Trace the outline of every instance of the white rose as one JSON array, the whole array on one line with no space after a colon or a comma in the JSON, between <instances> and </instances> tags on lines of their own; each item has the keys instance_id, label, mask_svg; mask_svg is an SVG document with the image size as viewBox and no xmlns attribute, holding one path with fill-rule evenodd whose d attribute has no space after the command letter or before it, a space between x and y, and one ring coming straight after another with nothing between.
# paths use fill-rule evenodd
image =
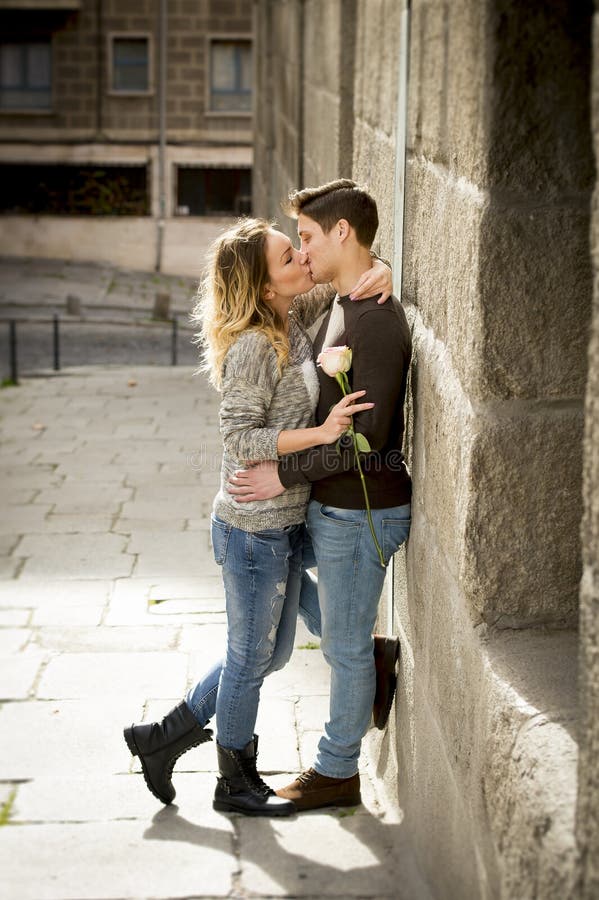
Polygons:
<instances>
[{"instance_id":1,"label":"white rose","mask_svg":"<svg viewBox=\"0 0 599 900\"><path fill-rule=\"evenodd\" d=\"M351 368L352 356L352 351L349 347L345 346L330 347L323 350L319 355L317 359L317 363L328 376L335 377L338 373L347 372Z\"/></svg>"}]
</instances>

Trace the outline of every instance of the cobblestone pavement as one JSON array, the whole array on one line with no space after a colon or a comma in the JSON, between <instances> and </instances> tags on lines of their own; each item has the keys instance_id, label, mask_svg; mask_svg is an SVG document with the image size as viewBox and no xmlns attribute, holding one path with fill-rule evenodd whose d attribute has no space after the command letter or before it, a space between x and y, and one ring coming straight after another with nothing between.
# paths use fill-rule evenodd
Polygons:
<instances>
[{"instance_id":1,"label":"cobblestone pavement","mask_svg":"<svg viewBox=\"0 0 599 900\"><path fill-rule=\"evenodd\" d=\"M400 809L389 807L367 768L362 769L364 804L355 810L317 811L278 821L217 814L211 807L216 761L212 742L185 754L175 769L176 802L165 808L149 793L122 737L122 728L133 721L159 717L182 697L187 687L224 645L225 619L221 581L209 547L209 513L218 478L220 443L217 428L217 395L188 367L90 366L23 380L20 386L0 389L0 458L3 516L0 527L0 866L3 897L9 900L69 900L121 898L357 898L428 900L414 865ZM265 683L257 730L261 737L259 767L276 787L310 764L327 711L328 669L318 649L310 649L308 633L299 629L292 663Z\"/></svg>"},{"instance_id":2,"label":"cobblestone pavement","mask_svg":"<svg viewBox=\"0 0 599 900\"><path fill-rule=\"evenodd\" d=\"M6 341L9 317L17 321L20 386L0 391L0 457L3 505L9 512L0 531L0 801L4 804L0 837L0 868L9 898L321 897L423 898L427 896L414 869L398 809L387 808L367 770L362 771L364 805L356 811L305 814L280 823L217 815L210 807L216 772L214 745L205 745L183 756L176 769L177 802L165 809L148 792L121 736L123 724L159 717L180 699L188 685L221 648L226 634L222 588L209 544L209 515L220 463L216 394L188 367L197 363L187 322L197 284L191 279L122 271L105 266L0 259L0 317ZM310 764L327 709L328 668L305 630L299 629L293 662L265 684L258 728L261 738L260 766L276 787ZM168 292L178 323L178 368L170 367L172 327L149 321L156 292ZM53 374L52 315L59 314L61 371ZM80 315L67 313L68 297L79 300ZM2 354L5 378L8 355Z\"/></svg>"},{"instance_id":3,"label":"cobblestone pavement","mask_svg":"<svg viewBox=\"0 0 599 900\"><path fill-rule=\"evenodd\" d=\"M177 362L184 365L196 365L197 349L192 342L193 331L189 319L197 288L197 281L187 277L128 271L104 265L74 263L52 260L23 260L0 258L0 379L7 379L10 374L8 345L9 337L8 320L16 321L18 373L27 374L42 372L54 367L53 316L59 316L59 367L93 364L116 364L167 365L172 361L172 328L170 322L151 321L156 294L169 294L169 317L177 317ZM69 305L78 304L78 314L68 313Z\"/></svg>"}]
</instances>

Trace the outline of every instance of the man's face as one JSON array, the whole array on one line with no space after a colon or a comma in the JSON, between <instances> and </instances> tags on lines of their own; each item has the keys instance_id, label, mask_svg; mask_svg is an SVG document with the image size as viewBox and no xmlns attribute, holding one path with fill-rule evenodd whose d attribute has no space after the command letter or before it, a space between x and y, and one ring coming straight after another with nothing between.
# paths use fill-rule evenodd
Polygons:
<instances>
[{"instance_id":1,"label":"man's face","mask_svg":"<svg viewBox=\"0 0 599 900\"><path fill-rule=\"evenodd\" d=\"M301 252L306 254L312 280L317 284L330 282L334 279L337 271L337 249L338 243L335 239L336 231L334 227L328 234L324 233L320 225L301 212L298 218L298 234L301 241Z\"/></svg>"}]
</instances>

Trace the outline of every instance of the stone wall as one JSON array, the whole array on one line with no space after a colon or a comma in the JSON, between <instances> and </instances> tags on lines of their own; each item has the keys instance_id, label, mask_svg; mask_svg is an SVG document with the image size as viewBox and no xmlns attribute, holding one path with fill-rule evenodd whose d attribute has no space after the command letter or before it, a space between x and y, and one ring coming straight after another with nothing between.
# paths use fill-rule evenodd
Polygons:
<instances>
[{"instance_id":1,"label":"stone wall","mask_svg":"<svg viewBox=\"0 0 599 900\"><path fill-rule=\"evenodd\" d=\"M599 895L599 598L599 283L597 279L599 268L599 192L595 185L592 211L591 248L595 278L590 347L588 356L589 370L586 398L586 421L584 445L584 515L582 531L583 573L580 602L581 645L580 660L581 724L578 788L577 833L580 852L580 895L583 900L592 900ZM594 56L592 82L592 127L595 149L595 158L599 158L599 14L596 3L593 25Z\"/></svg>"},{"instance_id":2,"label":"stone wall","mask_svg":"<svg viewBox=\"0 0 599 900\"><path fill-rule=\"evenodd\" d=\"M399 791L424 865L441 897L565 897L572 891L576 854L573 836L576 776L576 634L580 556L582 400L586 375L585 355L591 288L588 242L588 204L594 173L588 126L589 10L558 2L549 9L506 2L414 3L412 13L403 297L413 321L416 355L412 395L413 525L408 554L408 592L398 605L397 623L405 649L398 723Z\"/></svg>"},{"instance_id":3,"label":"stone wall","mask_svg":"<svg viewBox=\"0 0 599 900\"><path fill-rule=\"evenodd\" d=\"M595 176L589 125L591 3L523 4L510 0L412 0L402 298L413 328L415 352L409 399L407 444L414 483L413 523L406 564L398 553L391 614L382 605L381 625L401 634L402 669L394 720L385 734L371 735L368 744L379 775L399 801L422 868L439 898L561 899L575 894L577 852L573 831L576 802L578 598L581 569L580 533L583 423L592 278L589 249L589 200ZM273 215L288 188L349 174L346 155L352 151L351 178L367 183L380 204L379 249L389 259L394 255L397 80L402 4L381 0L327 5L327 53L322 51L322 4L258 1L257 20L265 29L275 6L279 39L302 31L302 90L291 106L283 101L284 66L272 55L268 81L259 81L258 94L271 96L268 169L256 158L257 177L272 178L262 210ZM592 400L588 399L585 587L583 594L585 660L583 667L587 729L584 741L578 830L589 899L596 888L597 778L593 767L599 732L589 724L597 705L596 532L593 526ZM277 130L289 114L288 139L297 133L298 160Z\"/></svg>"},{"instance_id":4,"label":"stone wall","mask_svg":"<svg viewBox=\"0 0 599 900\"><path fill-rule=\"evenodd\" d=\"M256 65L258 85L256 92L254 153L255 165L253 179L253 210L256 215L275 218L291 235L294 229L281 213L280 202L302 179L302 114L301 91L303 66L302 33L302 3L298 0L287 0L274 4L262 1L257 6L256 25Z\"/></svg>"}]
</instances>

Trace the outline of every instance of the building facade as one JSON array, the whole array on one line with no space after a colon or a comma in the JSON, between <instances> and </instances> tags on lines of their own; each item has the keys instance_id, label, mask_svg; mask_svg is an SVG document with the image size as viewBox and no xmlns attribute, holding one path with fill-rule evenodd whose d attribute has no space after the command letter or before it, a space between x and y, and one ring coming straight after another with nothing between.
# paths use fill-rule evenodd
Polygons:
<instances>
[{"instance_id":1,"label":"building facade","mask_svg":"<svg viewBox=\"0 0 599 900\"><path fill-rule=\"evenodd\" d=\"M132 268L141 251L145 267L161 267L167 228L181 241L186 233L196 235L199 218L208 230L216 218L248 212L251 208L253 39L251 2L238 0L0 0L0 170L4 187L0 204L4 225L1 252L101 258L101 248ZM133 253L134 259L116 251L122 245ZM197 229L185 231L186 222Z\"/></svg>"},{"instance_id":2,"label":"building facade","mask_svg":"<svg viewBox=\"0 0 599 900\"><path fill-rule=\"evenodd\" d=\"M599 897L599 663L597 412L597 325L588 357L589 325L597 316L597 224L593 143L597 141L597 50L593 51L593 4L504 0L259 0L256 27L258 69L254 183L255 213L276 216L291 234L296 223L284 220L278 204L290 189L345 176L367 185L379 203L378 251L394 262L396 283L413 329L414 357L409 390L407 452L414 482L412 530L406 555L397 555L389 598L381 603L381 625L402 638L401 676L393 722L386 734L368 740L375 768L404 811L403 822L435 897L460 900Z\"/></svg>"}]
</instances>

